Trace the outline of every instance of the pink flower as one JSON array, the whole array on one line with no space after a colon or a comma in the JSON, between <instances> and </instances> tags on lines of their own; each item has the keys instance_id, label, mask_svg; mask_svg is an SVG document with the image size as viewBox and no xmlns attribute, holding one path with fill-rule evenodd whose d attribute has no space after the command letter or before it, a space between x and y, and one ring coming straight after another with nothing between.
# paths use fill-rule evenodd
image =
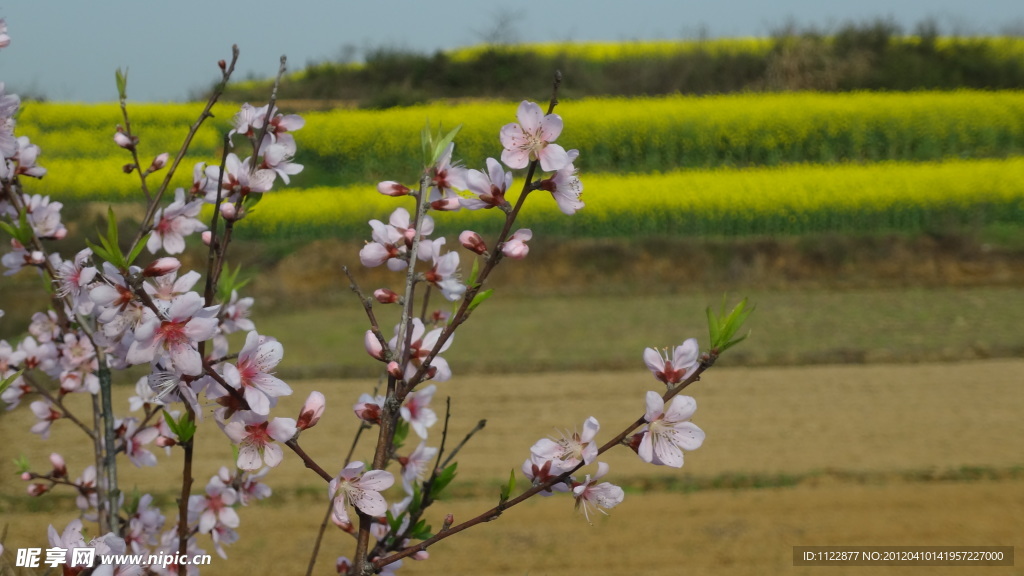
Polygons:
<instances>
[{"instance_id":1,"label":"pink flower","mask_svg":"<svg viewBox=\"0 0 1024 576\"><path fill-rule=\"evenodd\" d=\"M154 254L162 248L169 254L178 254L183 252L185 248L185 242L184 238L198 231L206 230L207 226L196 218L200 213L203 202L199 200L186 202L184 189L178 188L175 192L175 200L169 205L157 211L154 217L154 225L150 236L147 242L147 248Z\"/></svg>"},{"instance_id":2,"label":"pink flower","mask_svg":"<svg viewBox=\"0 0 1024 576\"><path fill-rule=\"evenodd\" d=\"M428 407L436 390L436 385L432 384L421 389L408 394L405 402L400 409L401 417L410 425L420 438L427 439L427 429L437 423L437 414Z\"/></svg>"},{"instance_id":3,"label":"pink flower","mask_svg":"<svg viewBox=\"0 0 1024 576\"><path fill-rule=\"evenodd\" d=\"M423 322L418 318L413 318L413 327L411 338L409 361L406 365L403 372L404 378L408 381L413 378L425 359L436 344L443 330L442 328L437 328L425 334L425 328ZM431 362L431 366L426 374L426 378L441 382L448 380L451 376L451 371L447 361L439 356L435 356ZM402 357L403 351L398 342L398 332L400 327L396 326L396 336L392 338L389 344L397 357ZM447 350L452 343L454 337L449 337L440 349L439 354Z\"/></svg>"},{"instance_id":4,"label":"pink flower","mask_svg":"<svg viewBox=\"0 0 1024 576\"><path fill-rule=\"evenodd\" d=\"M157 458L149 451L143 447L154 441L159 434L157 428L152 426L139 429L139 422L134 418L128 418L123 422L118 431L123 440L125 453L136 467L157 466Z\"/></svg>"},{"instance_id":5,"label":"pink flower","mask_svg":"<svg viewBox=\"0 0 1024 576\"><path fill-rule=\"evenodd\" d=\"M166 319L161 319L148 307L143 313L143 319L134 331L135 341L131 343L125 359L131 364L162 360L168 360L175 370L187 375L196 376L203 373L203 363L197 348L198 343L212 338L216 332L218 306L203 308L203 299L198 293L189 292L172 300L168 310Z\"/></svg>"},{"instance_id":6,"label":"pink flower","mask_svg":"<svg viewBox=\"0 0 1024 576\"><path fill-rule=\"evenodd\" d=\"M236 490L219 482L212 481L206 485L206 495L193 495L189 497L188 508L189 523L198 521L198 529L200 533L211 533L219 524L228 528L237 528L240 522L239 517L233 507L238 500Z\"/></svg>"},{"instance_id":7,"label":"pink flower","mask_svg":"<svg viewBox=\"0 0 1024 576\"><path fill-rule=\"evenodd\" d=\"M5 48L10 45L11 39L7 32L7 26L4 18L0 18L0 48Z\"/></svg>"},{"instance_id":8,"label":"pink flower","mask_svg":"<svg viewBox=\"0 0 1024 576\"><path fill-rule=\"evenodd\" d=\"M290 183L289 176L301 173L304 168L303 165L291 162L296 152L294 141L289 144L281 142L272 144L266 147L264 155L263 167L273 170L286 184Z\"/></svg>"},{"instance_id":9,"label":"pink flower","mask_svg":"<svg viewBox=\"0 0 1024 576\"><path fill-rule=\"evenodd\" d=\"M575 485L573 489L577 509L582 508L585 518L589 521L589 512L592 507L607 516L606 510L614 507L623 501L624 495L622 488L606 482L595 484L595 482L607 473L609 466L603 462L598 462L598 472L593 478L588 474L585 481L581 484Z\"/></svg>"},{"instance_id":10,"label":"pink flower","mask_svg":"<svg viewBox=\"0 0 1024 576\"><path fill-rule=\"evenodd\" d=\"M246 343L239 354L237 365L225 364L223 371L224 379L235 388L241 390L250 408L254 413L264 416L268 415L270 410L276 403L276 398L291 394L292 390L286 383L272 375L271 370L283 359L283 346L277 341L265 336L260 336L256 331L251 331L247 334Z\"/></svg>"},{"instance_id":11,"label":"pink flower","mask_svg":"<svg viewBox=\"0 0 1024 576\"><path fill-rule=\"evenodd\" d=\"M229 301L224 307L222 317L221 329L226 335L241 330L250 331L255 329L255 325L249 318L250 311L255 300L251 297L239 298L236 290L232 290L231 296Z\"/></svg>"},{"instance_id":12,"label":"pink flower","mask_svg":"<svg viewBox=\"0 0 1024 576\"><path fill-rule=\"evenodd\" d=\"M272 169L258 169L250 176L251 157L241 162L236 154L230 152L225 159L225 172L221 186L221 194L222 200L232 201L252 193L263 193L271 190L276 174ZM217 197L217 185L221 175L220 166L210 166L205 169L207 179L205 189L207 202L214 203Z\"/></svg>"},{"instance_id":13,"label":"pink flower","mask_svg":"<svg viewBox=\"0 0 1024 576\"><path fill-rule=\"evenodd\" d=\"M558 170L551 178L540 181L540 188L551 192L560 210L567 215L571 215L585 206L581 199L583 186L578 176L578 170L574 167L573 163L578 156L578 150L570 150L567 154L570 163Z\"/></svg>"},{"instance_id":14,"label":"pink flower","mask_svg":"<svg viewBox=\"0 0 1024 576\"><path fill-rule=\"evenodd\" d=\"M425 442L421 441L417 448L407 457L397 459L402 467L403 487L407 493L413 494L413 484L422 479L433 466L433 461L437 455L438 449L431 447L427 447Z\"/></svg>"},{"instance_id":15,"label":"pink flower","mask_svg":"<svg viewBox=\"0 0 1024 576\"><path fill-rule=\"evenodd\" d=\"M290 418L276 418L270 423L255 414L251 417L242 417L243 422L237 420L230 422L224 426L224 432L234 442L239 444L239 453L237 461L238 468L251 471L260 469L264 463L269 467L276 467L283 458L283 450L272 441L286 442L292 438L297 431L295 420Z\"/></svg>"},{"instance_id":16,"label":"pink flower","mask_svg":"<svg viewBox=\"0 0 1024 576\"><path fill-rule=\"evenodd\" d=\"M462 206L468 209L490 208L509 205L504 195L512 183L512 172L504 172L500 164L492 158L487 158L486 162L488 171L486 174L472 169L466 171L465 180L467 190L477 196L473 197L460 197L459 200Z\"/></svg>"},{"instance_id":17,"label":"pink flower","mask_svg":"<svg viewBox=\"0 0 1024 576\"><path fill-rule=\"evenodd\" d=\"M358 401L353 407L354 412L360 420L373 424L379 423L381 413L381 409L385 401L384 396L379 396L375 397L365 393L360 395Z\"/></svg>"},{"instance_id":18,"label":"pink flower","mask_svg":"<svg viewBox=\"0 0 1024 576\"><path fill-rule=\"evenodd\" d=\"M698 367L699 346L696 339L691 338L684 341L681 345L674 348L670 360L667 350L660 354L654 348L645 348L643 355L644 362L657 379L669 386L680 383L690 376Z\"/></svg>"},{"instance_id":19,"label":"pink flower","mask_svg":"<svg viewBox=\"0 0 1024 576\"><path fill-rule=\"evenodd\" d=\"M646 462L680 468L683 464L683 450L694 450L700 447L705 437L704 432L689 420L696 410L696 400L688 396L677 396L666 413L661 395L650 390L646 396L646 407L645 420L649 423L643 432L637 450L638 455Z\"/></svg>"},{"instance_id":20,"label":"pink flower","mask_svg":"<svg viewBox=\"0 0 1024 576\"><path fill-rule=\"evenodd\" d=\"M441 290L443 297L450 302L454 302L460 299L466 290L466 286L462 283L458 274L460 255L456 252L449 252L441 256L435 255L433 267L424 274L424 279Z\"/></svg>"},{"instance_id":21,"label":"pink flower","mask_svg":"<svg viewBox=\"0 0 1024 576\"><path fill-rule=\"evenodd\" d=\"M537 462L542 462L546 460L557 460L559 467L564 471L572 468L583 462L589 465L597 455L598 447L593 441L599 429L599 423L594 417L588 417L584 424L584 430L582 434L575 432L571 434L563 433L562 438L557 440L545 438L538 441L531 447L531 453Z\"/></svg>"},{"instance_id":22,"label":"pink flower","mask_svg":"<svg viewBox=\"0 0 1024 576\"><path fill-rule=\"evenodd\" d=\"M87 287L96 277L97 269L90 264L92 253L91 249L85 248L76 254L74 260L64 260L55 265L57 273L57 295L63 297L70 297L77 311L88 316L92 311L94 304L88 297ZM57 254L51 254L52 259Z\"/></svg>"},{"instance_id":23,"label":"pink flower","mask_svg":"<svg viewBox=\"0 0 1024 576\"><path fill-rule=\"evenodd\" d=\"M504 148L500 159L509 167L515 169L526 168L530 161L539 160L543 171L555 171L563 168L570 163L566 151L559 145L553 143L561 133L563 126L562 118L556 114L543 115L539 105L524 100L518 107L517 116L519 123L511 123L504 126L500 133L500 140Z\"/></svg>"},{"instance_id":24,"label":"pink flower","mask_svg":"<svg viewBox=\"0 0 1024 576\"><path fill-rule=\"evenodd\" d=\"M533 485L540 485L553 479L572 469L574 466L565 466L563 461L555 460L544 460L538 461L534 455L525 460L521 468L525 476L530 479ZM539 494L542 496L550 496L557 492L568 492L570 488L564 481L554 484Z\"/></svg>"},{"instance_id":25,"label":"pink flower","mask_svg":"<svg viewBox=\"0 0 1024 576\"><path fill-rule=\"evenodd\" d=\"M333 513L335 521L344 524L350 523L347 508L349 503L364 513L371 516L381 516L387 511L387 504L380 492L392 486L395 480L391 473L383 470L372 470L364 473L364 464L360 460L349 464L340 472L339 476L331 481L329 485L329 497L333 499L334 505Z\"/></svg>"},{"instance_id":26,"label":"pink flower","mask_svg":"<svg viewBox=\"0 0 1024 576\"><path fill-rule=\"evenodd\" d=\"M447 209L458 209L458 200L453 191L466 189L466 169L451 162L454 147L454 143L449 143L437 162L430 170L432 189L430 197L431 202L455 198L456 205Z\"/></svg>"},{"instance_id":27,"label":"pink flower","mask_svg":"<svg viewBox=\"0 0 1024 576\"><path fill-rule=\"evenodd\" d=\"M525 258L529 251L529 246L525 243L533 238L531 229L520 229L513 234L507 241L503 243L501 249L503 254L507 257L514 259L521 259Z\"/></svg>"},{"instance_id":28,"label":"pink flower","mask_svg":"<svg viewBox=\"0 0 1024 576\"><path fill-rule=\"evenodd\" d=\"M40 435L43 440L49 437L50 428L54 420L61 418L63 414L52 408L48 401L38 400L30 403L30 408L38 421L31 428L31 432Z\"/></svg>"},{"instance_id":29,"label":"pink flower","mask_svg":"<svg viewBox=\"0 0 1024 576\"><path fill-rule=\"evenodd\" d=\"M41 152L39 145L31 144L28 137L22 136L17 138L18 151L12 159L18 164L16 174L37 178L41 178L47 173L47 169L37 165L36 162Z\"/></svg>"}]
</instances>

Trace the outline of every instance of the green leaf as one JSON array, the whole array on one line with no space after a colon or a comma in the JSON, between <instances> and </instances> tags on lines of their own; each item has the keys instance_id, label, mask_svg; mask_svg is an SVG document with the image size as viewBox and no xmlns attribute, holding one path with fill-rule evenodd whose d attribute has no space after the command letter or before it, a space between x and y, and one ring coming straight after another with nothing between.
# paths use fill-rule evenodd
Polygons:
<instances>
[{"instance_id":1,"label":"green leaf","mask_svg":"<svg viewBox=\"0 0 1024 576\"><path fill-rule=\"evenodd\" d=\"M434 147L432 159L430 163L431 165L435 164L448 146L453 140L463 126L461 124L453 129L438 142L436 143Z\"/></svg>"},{"instance_id":2,"label":"green leaf","mask_svg":"<svg viewBox=\"0 0 1024 576\"><path fill-rule=\"evenodd\" d=\"M474 258L473 265L469 276L466 282L467 287L472 288L477 284L477 278L478 278L480 269L479 258Z\"/></svg>"},{"instance_id":3,"label":"green leaf","mask_svg":"<svg viewBox=\"0 0 1024 576\"><path fill-rule=\"evenodd\" d=\"M164 409L162 414L165 421L170 429L177 437L180 443L186 443L192 439L196 430L196 426L195 422L189 419L187 414L183 414L177 421ZM237 460L237 454L235 456Z\"/></svg>"},{"instance_id":4,"label":"green leaf","mask_svg":"<svg viewBox=\"0 0 1024 576\"><path fill-rule=\"evenodd\" d=\"M468 311L472 312L477 307L493 295L494 289L487 289L476 294L468 307Z\"/></svg>"},{"instance_id":5,"label":"green leaf","mask_svg":"<svg viewBox=\"0 0 1024 576\"><path fill-rule=\"evenodd\" d=\"M119 68L115 72L115 76L116 84L120 100L126 100L127 68L123 71Z\"/></svg>"},{"instance_id":6,"label":"green leaf","mask_svg":"<svg viewBox=\"0 0 1024 576\"><path fill-rule=\"evenodd\" d=\"M135 261L145 247L152 233L153 232L149 232L143 237L139 241L133 249L129 255L127 259L127 264L130 265Z\"/></svg>"},{"instance_id":7,"label":"green leaf","mask_svg":"<svg viewBox=\"0 0 1024 576\"><path fill-rule=\"evenodd\" d=\"M91 249L94 254L101 259L108 262L112 261L112 257L107 250L99 246L92 242L87 239L86 242L87 246Z\"/></svg>"},{"instance_id":8,"label":"green leaf","mask_svg":"<svg viewBox=\"0 0 1024 576\"><path fill-rule=\"evenodd\" d=\"M5 390L26 371L22 369L9 376L0 381L0 394Z\"/></svg>"},{"instance_id":9,"label":"green leaf","mask_svg":"<svg viewBox=\"0 0 1024 576\"><path fill-rule=\"evenodd\" d=\"M420 519L410 531L410 538L420 540L424 540L432 537L431 528L424 519Z\"/></svg>"},{"instance_id":10,"label":"green leaf","mask_svg":"<svg viewBox=\"0 0 1024 576\"><path fill-rule=\"evenodd\" d=\"M433 148L433 139L430 127L429 119L428 118L421 132L421 145L423 161L424 166L428 166L432 164L431 160L430 153Z\"/></svg>"},{"instance_id":11,"label":"green leaf","mask_svg":"<svg viewBox=\"0 0 1024 576\"><path fill-rule=\"evenodd\" d=\"M27 457L23 454L12 460L17 470L17 474L21 474L32 470Z\"/></svg>"},{"instance_id":12,"label":"green leaf","mask_svg":"<svg viewBox=\"0 0 1024 576\"><path fill-rule=\"evenodd\" d=\"M412 494L407 510L410 514L418 514L422 508L422 494L421 487L418 483L414 485L413 496Z\"/></svg>"},{"instance_id":13,"label":"green leaf","mask_svg":"<svg viewBox=\"0 0 1024 576\"><path fill-rule=\"evenodd\" d=\"M456 462L443 469L441 473L437 475L432 485L432 492L436 498L439 498L444 489L451 483L455 476L458 462Z\"/></svg>"},{"instance_id":14,"label":"green leaf","mask_svg":"<svg viewBox=\"0 0 1024 576\"><path fill-rule=\"evenodd\" d=\"M0 227L9 234L12 238L16 240L24 246L27 240L25 239L22 231L20 228L16 228L9 223L0 221Z\"/></svg>"},{"instance_id":15,"label":"green leaf","mask_svg":"<svg viewBox=\"0 0 1024 576\"><path fill-rule=\"evenodd\" d=\"M396 533L399 529L406 514L407 513L403 511L398 517L394 517L391 511L387 509L386 514L386 518L390 531Z\"/></svg>"},{"instance_id":16,"label":"green leaf","mask_svg":"<svg viewBox=\"0 0 1024 576\"><path fill-rule=\"evenodd\" d=\"M500 504L507 502L515 486L515 480L514 469L510 470L510 475L508 484L502 487L500 497Z\"/></svg>"},{"instance_id":17,"label":"green leaf","mask_svg":"<svg viewBox=\"0 0 1024 576\"><path fill-rule=\"evenodd\" d=\"M720 353L746 339L749 333L738 338L733 338L756 307L748 305L748 299L744 298L726 315L725 310L725 301L723 297L723 305L720 314L716 315L709 308L707 312L711 339L711 348Z\"/></svg>"}]
</instances>

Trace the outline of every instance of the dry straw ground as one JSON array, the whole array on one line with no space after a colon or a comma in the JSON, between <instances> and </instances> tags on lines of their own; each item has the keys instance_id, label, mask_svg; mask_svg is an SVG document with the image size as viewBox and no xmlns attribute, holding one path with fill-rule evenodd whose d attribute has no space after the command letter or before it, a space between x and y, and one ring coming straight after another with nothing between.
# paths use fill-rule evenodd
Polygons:
<instances>
[{"instance_id":1,"label":"dry straw ground","mask_svg":"<svg viewBox=\"0 0 1024 576\"><path fill-rule=\"evenodd\" d=\"M433 548L431 560L404 568L411 574L816 574L821 568L792 568L793 545L1012 545L1024 551L1024 419L1023 359L939 364L749 368L716 367L690 389L700 405L694 419L709 435L703 448L689 454L682 471L644 465L626 449L610 454L611 478L627 487L626 501L590 527L565 496L533 500L498 519ZM538 374L526 376L466 376L440 386L439 407L446 393L453 397L452 435L458 439L483 416L488 425L462 453L453 498L435 505L434 524L448 511L461 521L496 502L500 480L523 461L532 442L557 428L577 427L588 414L598 417L606 434L641 413L643 393L656 383L644 371ZM242 511L241 540L228 550L230 559L213 558L215 574L297 574L303 571L315 532L325 509L326 487L291 454L268 478L276 497ZM296 381L296 394L283 403L282 413L294 412L312 387L325 391L329 417L302 437L303 445L330 470L338 470L354 426L347 414L357 395L373 386L371 380ZM9 525L7 547L47 544L40 540L48 524L62 526L76 514L69 498L26 499L16 476L0 475L2 523ZM21 410L0 417L3 460L25 451L39 467L52 449L66 454L74 475L90 460L69 426L58 426L50 442L25 437L31 414ZM231 451L208 418L195 470L199 489ZM177 481L170 472L180 453L158 469L123 469L125 486L156 484L163 502L171 502ZM332 528L316 574L329 574L335 557L352 549L348 537ZM920 574L922 568L831 568L828 574ZM1024 574L1020 560L1014 568L986 568L985 574ZM976 568L925 569L938 574L975 574Z\"/></svg>"}]
</instances>

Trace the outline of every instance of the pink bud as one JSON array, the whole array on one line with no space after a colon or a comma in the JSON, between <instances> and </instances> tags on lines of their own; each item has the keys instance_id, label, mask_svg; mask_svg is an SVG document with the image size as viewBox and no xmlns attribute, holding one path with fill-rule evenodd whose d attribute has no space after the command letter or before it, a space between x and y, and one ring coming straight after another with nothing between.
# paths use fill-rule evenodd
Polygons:
<instances>
[{"instance_id":1,"label":"pink bud","mask_svg":"<svg viewBox=\"0 0 1024 576\"><path fill-rule=\"evenodd\" d=\"M431 209L441 211L457 211L461 209L461 206L458 197L451 197L431 202Z\"/></svg>"},{"instance_id":2,"label":"pink bud","mask_svg":"<svg viewBox=\"0 0 1024 576\"><path fill-rule=\"evenodd\" d=\"M121 126L118 126L118 131L114 133L114 143L120 147L124 149L131 150L133 146L132 139L128 137L128 135L121 130Z\"/></svg>"},{"instance_id":3,"label":"pink bud","mask_svg":"<svg viewBox=\"0 0 1024 576\"><path fill-rule=\"evenodd\" d=\"M63 477L67 475L67 471L65 462L61 455L57 453L51 453L49 459L53 468L52 476L58 478Z\"/></svg>"},{"instance_id":4,"label":"pink bud","mask_svg":"<svg viewBox=\"0 0 1024 576\"><path fill-rule=\"evenodd\" d=\"M462 246L473 252L480 254L486 252L487 248L485 243L478 233L470 230L465 230L459 236L459 240Z\"/></svg>"},{"instance_id":5,"label":"pink bud","mask_svg":"<svg viewBox=\"0 0 1024 576\"><path fill-rule=\"evenodd\" d=\"M169 153L166 152L159 155L154 159L149 168L150 173L151 172L159 170L166 166L166 164L169 158Z\"/></svg>"},{"instance_id":6,"label":"pink bud","mask_svg":"<svg viewBox=\"0 0 1024 576\"><path fill-rule=\"evenodd\" d=\"M171 257L164 257L156 260L146 267L143 271L143 276L148 277L156 277L163 276L170 273L175 272L181 267L181 263L177 258Z\"/></svg>"},{"instance_id":7,"label":"pink bud","mask_svg":"<svg viewBox=\"0 0 1024 576\"><path fill-rule=\"evenodd\" d=\"M396 361L391 361L387 366L387 372L392 376L397 379L402 379L403 375L399 365Z\"/></svg>"},{"instance_id":8,"label":"pink bud","mask_svg":"<svg viewBox=\"0 0 1024 576\"><path fill-rule=\"evenodd\" d=\"M374 296L377 301L383 304L396 303L399 299L399 295L390 289L381 288L374 291Z\"/></svg>"},{"instance_id":9,"label":"pink bud","mask_svg":"<svg viewBox=\"0 0 1024 576\"><path fill-rule=\"evenodd\" d=\"M367 352L372 357L383 361L384 357L383 347L379 339L374 334L372 330L367 330L364 337L364 344Z\"/></svg>"},{"instance_id":10,"label":"pink bud","mask_svg":"<svg viewBox=\"0 0 1024 576\"><path fill-rule=\"evenodd\" d=\"M20 476L21 480L26 481L30 481L33 477L31 473L29 472L23 472Z\"/></svg>"},{"instance_id":11,"label":"pink bud","mask_svg":"<svg viewBox=\"0 0 1024 576\"><path fill-rule=\"evenodd\" d=\"M208 230L201 233L201 237L202 241L205 245L209 246L212 240L212 232Z\"/></svg>"},{"instance_id":12,"label":"pink bud","mask_svg":"<svg viewBox=\"0 0 1024 576\"><path fill-rule=\"evenodd\" d=\"M43 484L35 483L31 484L27 487L27 493L31 496L38 497L45 493L49 490L49 487Z\"/></svg>"},{"instance_id":13,"label":"pink bud","mask_svg":"<svg viewBox=\"0 0 1024 576\"><path fill-rule=\"evenodd\" d=\"M225 60L222 59L218 61L218 66L222 71L226 71L226 68L227 64Z\"/></svg>"},{"instance_id":14,"label":"pink bud","mask_svg":"<svg viewBox=\"0 0 1024 576\"><path fill-rule=\"evenodd\" d=\"M408 195L411 190L398 182L390 181L383 181L378 183L377 188L381 194L394 197Z\"/></svg>"},{"instance_id":15,"label":"pink bud","mask_svg":"<svg viewBox=\"0 0 1024 576\"><path fill-rule=\"evenodd\" d=\"M515 232L511 238L502 245L501 249L503 254L507 257L514 259L524 259L530 250L526 242L533 238L531 229L522 229Z\"/></svg>"},{"instance_id":16,"label":"pink bud","mask_svg":"<svg viewBox=\"0 0 1024 576\"><path fill-rule=\"evenodd\" d=\"M309 395L302 408L299 416L296 422L296 428L303 430L313 427L320 419L325 409L325 398L321 392L313 391Z\"/></svg>"},{"instance_id":17,"label":"pink bud","mask_svg":"<svg viewBox=\"0 0 1024 576\"><path fill-rule=\"evenodd\" d=\"M220 207L220 212L222 217L226 220L231 221L235 221L241 218L239 211L238 211L233 203L222 203ZM241 214L244 214L244 210L243 212Z\"/></svg>"},{"instance_id":18,"label":"pink bud","mask_svg":"<svg viewBox=\"0 0 1024 576\"><path fill-rule=\"evenodd\" d=\"M173 446L177 444L176 440L172 438L165 436L159 436L154 440L154 444L160 447L164 447L164 448Z\"/></svg>"},{"instance_id":19,"label":"pink bud","mask_svg":"<svg viewBox=\"0 0 1024 576\"><path fill-rule=\"evenodd\" d=\"M48 238L58 240L64 239L67 234L67 228L62 228L58 230Z\"/></svg>"},{"instance_id":20,"label":"pink bud","mask_svg":"<svg viewBox=\"0 0 1024 576\"><path fill-rule=\"evenodd\" d=\"M380 406L374 403L366 402L354 404L353 408L354 412L359 419L372 424L378 424L380 420L380 416L381 410Z\"/></svg>"}]
</instances>

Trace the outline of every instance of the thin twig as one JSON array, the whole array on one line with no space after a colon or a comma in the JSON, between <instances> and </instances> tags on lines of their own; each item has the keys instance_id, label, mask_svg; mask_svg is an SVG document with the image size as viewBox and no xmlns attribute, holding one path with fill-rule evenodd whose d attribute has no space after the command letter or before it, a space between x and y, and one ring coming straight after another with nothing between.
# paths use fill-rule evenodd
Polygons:
<instances>
[{"instance_id":1,"label":"thin twig","mask_svg":"<svg viewBox=\"0 0 1024 576\"><path fill-rule=\"evenodd\" d=\"M569 479L572 474L586 464L581 461L577 466L556 477L534 485L516 497L495 506L473 518L450 528L416 544L386 557L372 562L372 568L378 571L387 565L426 549L430 546L455 534L482 523L495 519L508 509L519 504L535 495ZM713 364L714 353L710 362L700 364L697 370L688 378L662 397L666 402L692 383L700 379L701 374ZM626 427L621 433L598 449L598 456L618 445L637 428L647 421L642 417Z\"/></svg>"}]
</instances>

